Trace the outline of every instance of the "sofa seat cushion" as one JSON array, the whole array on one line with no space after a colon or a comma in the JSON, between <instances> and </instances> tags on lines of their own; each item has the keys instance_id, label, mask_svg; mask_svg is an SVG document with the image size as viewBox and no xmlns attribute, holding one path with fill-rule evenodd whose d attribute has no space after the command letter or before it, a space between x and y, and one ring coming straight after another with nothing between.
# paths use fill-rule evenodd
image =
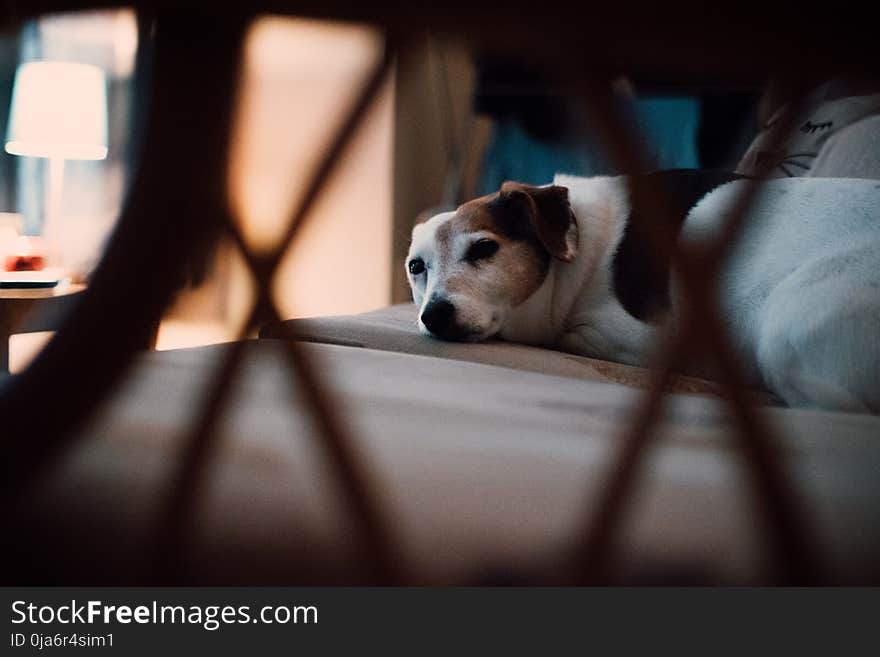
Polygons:
<instances>
[{"instance_id":1,"label":"sofa seat cushion","mask_svg":"<svg viewBox=\"0 0 880 657\"><path fill-rule=\"evenodd\" d=\"M407 303L357 315L294 319L267 325L260 332L260 337L268 339L294 339L309 342L382 350L467 361L526 371L607 383L612 382L638 388L650 387L652 374L650 370L593 358L580 356L544 348L498 341L477 344L448 342L433 339L420 334L416 326L416 310L413 304ZM672 392L718 395L721 389L717 383L693 377L675 376L670 387ZM775 399L768 393L754 391L755 400L762 403L776 403Z\"/></svg>"},{"instance_id":2,"label":"sofa seat cushion","mask_svg":"<svg viewBox=\"0 0 880 657\"><path fill-rule=\"evenodd\" d=\"M552 376L439 358L309 343L303 348L321 372L324 388L351 434L351 447L372 475L407 570L418 584L472 583L497 572L531 574L539 584L558 567L563 581L570 581L571 553L620 448L638 392L625 386ZM339 485L295 377L291 377L280 340L254 340L245 345L242 368L208 454L195 509L187 524L186 575L193 584L353 584L365 581L356 568L357 541ZM82 430L77 441L22 499L21 513L7 535L22 553L15 561L28 584L131 583L150 566L157 524L198 413L231 345L142 354L96 416ZM640 469L638 486L627 508L616 556L621 575L689 573L705 584L762 582L764 541L729 412L717 399L693 395L671 395L657 436ZM772 452L788 476L826 554L834 583L880 583L880 449L880 417L766 407L758 413L779 435Z\"/></svg>"}]
</instances>

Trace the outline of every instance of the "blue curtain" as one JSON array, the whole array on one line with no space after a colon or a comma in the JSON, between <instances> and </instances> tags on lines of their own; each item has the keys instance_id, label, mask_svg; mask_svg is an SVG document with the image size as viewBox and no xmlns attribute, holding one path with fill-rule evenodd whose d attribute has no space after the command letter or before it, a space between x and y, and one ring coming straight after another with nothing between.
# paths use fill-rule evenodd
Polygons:
<instances>
[{"instance_id":1,"label":"blue curtain","mask_svg":"<svg viewBox=\"0 0 880 657\"><path fill-rule=\"evenodd\" d=\"M530 136L517 120L507 117L497 120L484 159L478 186L478 194L487 194L497 190L503 181L512 180L533 184L545 184L551 182L556 173L590 176L595 175L610 175L619 173L605 158L599 145L583 138L575 142L542 141ZM630 105L632 116L657 169L694 168L699 166L698 149L698 133L700 121L700 103L697 97L648 97L635 100Z\"/></svg>"}]
</instances>

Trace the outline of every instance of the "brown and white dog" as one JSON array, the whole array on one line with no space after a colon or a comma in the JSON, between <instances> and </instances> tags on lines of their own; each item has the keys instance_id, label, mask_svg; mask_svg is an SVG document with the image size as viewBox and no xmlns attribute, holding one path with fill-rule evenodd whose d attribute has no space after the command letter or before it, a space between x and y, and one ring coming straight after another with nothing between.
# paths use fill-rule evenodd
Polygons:
<instances>
[{"instance_id":1,"label":"brown and white dog","mask_svg":"<svg viewBox=\"0 0 880 657\"><path fill-rule=\"evenodd\" d=\"M444 212L415 227L406 268L423 334L443 339L479 342L493 337L636 365L644 365L659 330L680 316L680 297L667 263L653 254L633 215L648 212L631 201L629 177L583 178L557 175L553 184L541 187L506 182L499 192L465 203L453 212ZM880 413L880 185L877 181L795 178L765 181L736 250L722 273L719 290L723 316L753 385L763 383L792 405ZM650 174L678 201L680 238L697 242L714 238L744 185L757 184L730 174L681 170ZM686 371L704 376L712 372L697 362Z\"/></svg>"}]
</instances>

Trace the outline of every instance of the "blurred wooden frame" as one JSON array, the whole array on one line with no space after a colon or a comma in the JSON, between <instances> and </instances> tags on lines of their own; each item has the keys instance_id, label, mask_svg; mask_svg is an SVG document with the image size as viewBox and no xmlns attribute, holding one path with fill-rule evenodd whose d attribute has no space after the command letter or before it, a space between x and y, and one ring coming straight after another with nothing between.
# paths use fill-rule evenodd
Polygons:
<instances>
[{"instance_id":1,"label":"blurred wooden frame","mask_svg":"<svg viewBox=\"0 0 880 657\"><path fill-rule=\"evenodd\" d=\"M401 44L396 64L395 88L394 185L391 294L392 302L398 303L410 300L410 289L404 273L404 260L408 250L412 227L421 213L445 206L455 205L475 196L480 164L490 136L491 119L474 114L472 106L472 95L475 83L475 71L472 54L467 43L455 38L441 39L435 32L409 34Z\"/></svg>"},{"instance_id":2,"label":"blurred wooden frame","mask_svg":"<svg viewBox=\"0 0 880 657\"><path fill-rule=\"evenodd\" d=\"M2 487L4 519L14 514L23 492L52 462L66 454L79 428L125 373L145 335L186 280L180 269L225 232L237 243L260 285L246 330L278 316L269 292L271 277L395 60L406 55L411 35L428 30L452 34L470 45L529 54L561 75L585 101L594 132L602 137L609 157L623 169L645 168L637 136L616 110L610 82L621 72L674 76L689 81L723 78L734 82L775 76L790 80L799 90L829 74L877 65L878 44L855 34L865 27L854 14L813 25L808 19L764 8L759 15L742 6L724 9L732 14L696 24L683 2L634 13L634 2L589 8L589 13L550 12L531 3L474 1L425 6L393 2L350 4L334 0L294 2L252 0L229 7L201 1L180 9L170 2L141 2L137 7L155 19L155 50L147 127L140 166L116 231L86 293L50 343L25 372L0 387L4 456ZM311 185L275 252L263 258L249 252L232 219L226 197L226 162L242 44L251 17L265 11L370 22L386 30L387 52L369 77L311 178ZM725 388L738 431L737 439L764 527L772 566L765 581L803 584L823 581L822 556L814 553L806 513L775 456L773 435L743 397L740 371L721 327L712 290L714 276L737 235L753 195L744 196L720 243L705 253L683 253L664 229L668 205L661 189L634 189L655 207L657 221L650 225L656 248L668 251L685 281L692 311L683 334L671 337L660 355L654 387L641 398L594 513L585 515L581 542L571 547L574 576L560 582L548 574L537 574L543 583L614 583L613 544L641 461L661 413L665 383L686 340L714 357L726 376ZM322 430L322 443L334 468L362 543L362 579L376 583L419 583L419 573L407 570L371 468L350 437L345 414L327 394L313 362L295 342L289 342L288 363ZM219 366L204 408L199 410L176 477L156 522L155 568L142 575L144 582L165 584L185 581L175 558L187 538L184 531L229 390L242 362L242 341ZM4 4L2 19L6 25L40 13L111 5L100 1L37 0ZM809 51L794 48L780 36L794 32ZM192 147L183 152L173 147L185 137ZM749 48L742 49L743 30L748 32ZM49 404L53 413L34 413ZM151 269L150 281L139 274Z\"/></svg>"}]
</instances>

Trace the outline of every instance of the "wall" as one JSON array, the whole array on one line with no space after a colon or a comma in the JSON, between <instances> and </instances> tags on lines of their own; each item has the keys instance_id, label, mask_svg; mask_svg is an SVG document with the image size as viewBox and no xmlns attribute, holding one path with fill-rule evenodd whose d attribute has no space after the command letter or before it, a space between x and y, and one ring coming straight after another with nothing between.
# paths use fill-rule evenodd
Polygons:
<instances>
[{"instance_id":1,"label":"wall","mask_svg":"<svg viewBox=\"0 0 880 657\"><path fill-rule=\"evenodd\" d=\"M229 186L233 211L252 250L267 252L280 238L312 172L369 71L380 56L384 45L380 34L365 26L275 17L257 20L248 38L243 65L238 115L233 131ZM309 215L292 249L288 251L273 285L273 297L285 318L360 312L384 306L390 302L392 157L394 104L393 79L386 85ZM164 349L235 339L254 299L254 281L234 247L223 243L209 280L198 289L185 292L161 324L157 348Z\"/></svg>"},{"instance_id":2,"label":"wall","mask_svg":"<svg viewBox=\"0 0 880 657\"><path fill-rule=\"evenodd\" d=\"M366 27L291 19L266 18L255 24L247 46L239 119L234 138L230 184L234 206L249 243L262 251L275 243L304 192L306 182L372 67L381 55L384 42L374 30ZM354 139L283 264L274 286L274 298L285 316L303 316L359 312L388 304L390 300L391 202L393 95L389 82Z\"/></svg>"}]
</instances>

